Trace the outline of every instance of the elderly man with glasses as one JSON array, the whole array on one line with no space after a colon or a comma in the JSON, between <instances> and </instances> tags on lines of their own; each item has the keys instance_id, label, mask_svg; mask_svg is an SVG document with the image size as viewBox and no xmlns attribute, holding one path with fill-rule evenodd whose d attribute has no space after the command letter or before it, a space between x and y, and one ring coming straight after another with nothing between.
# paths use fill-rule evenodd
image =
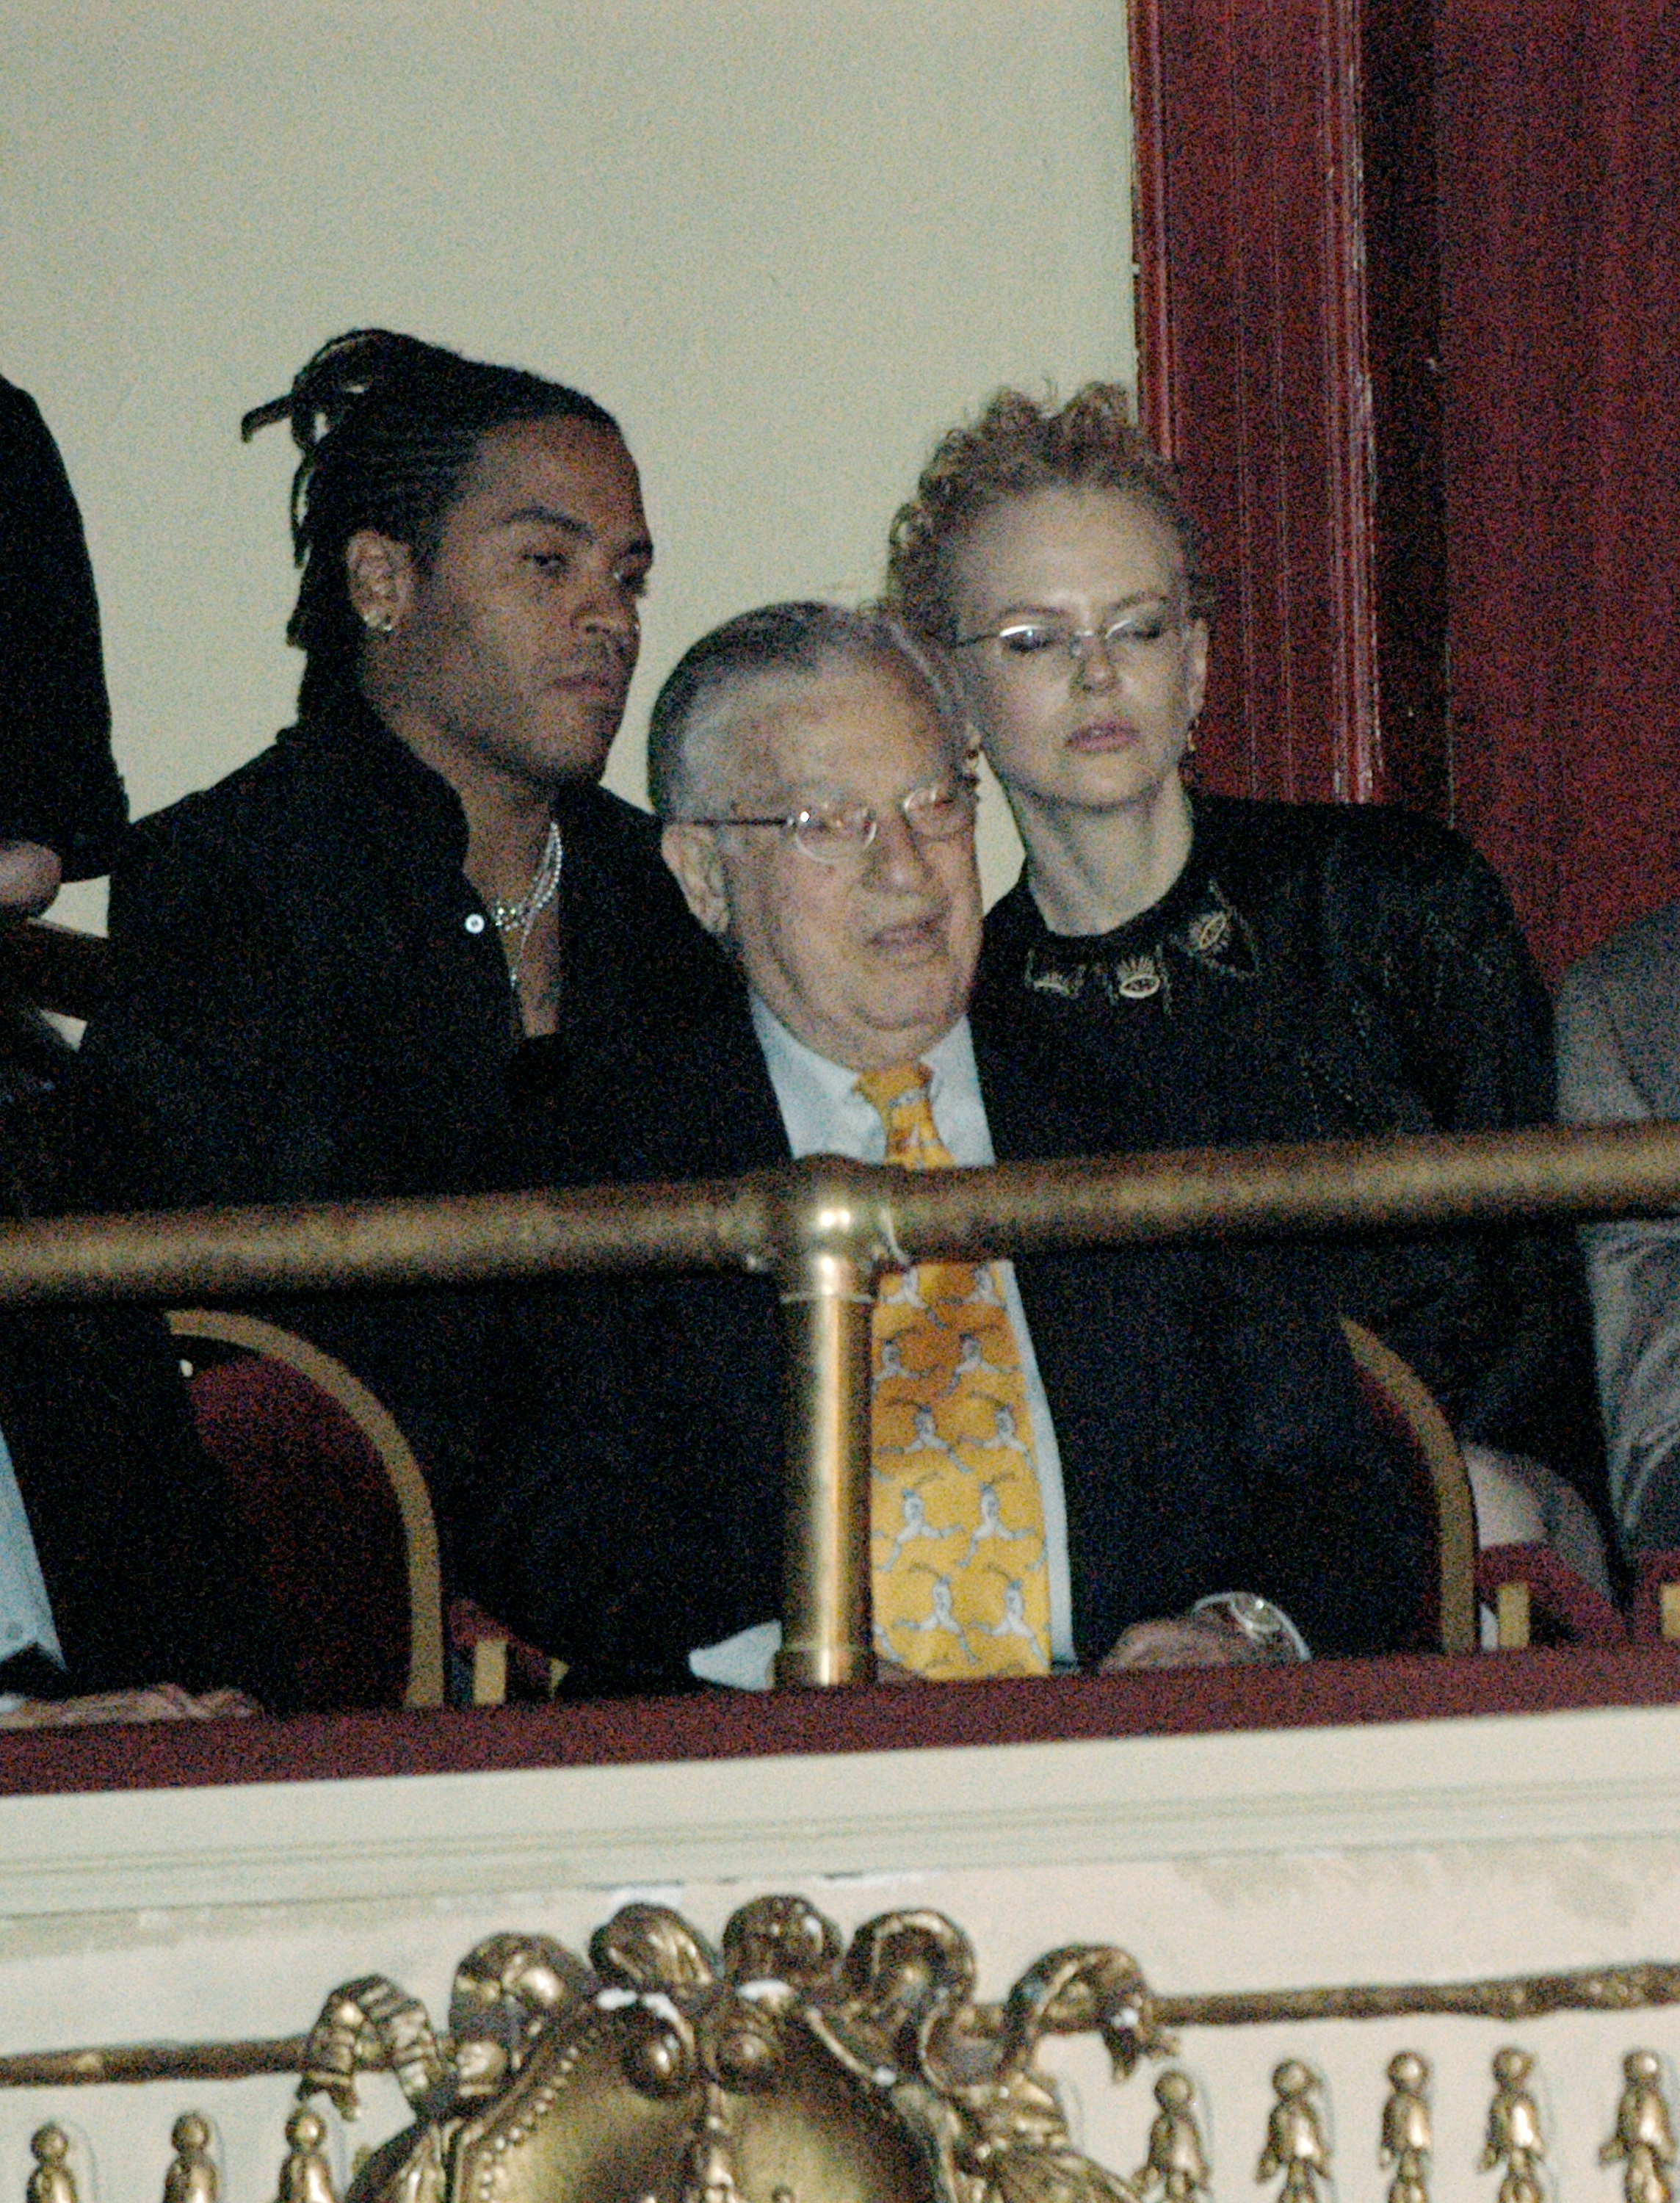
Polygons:
<instances>
[{"instance_id":1,"label":"elderly man with glasses","mask_svg":"<svg viewBox=\"0 0 1680 2203\"><path fill-rule=\"evenodd\" d=\"M1425 1560L1408 1470L1366 1420L1335 1317L1305 1270L1268 1254L1181 1250L1039 1258L1019 1265L925 1263L887 1279L875 1323L873 1538L877 1652L893 1670L937 1680L1039 1674L1078 1664L1167 1664L1378 1651L1417 1639ZM987 1101L1045 1068L1013 1060L1008 1032L971 1029L967 1014L981 929L969 729L941 668L890 618L800 603L745 614L695 645L666 682L651 718L649 772L668 861L699 924L729 951L734 975L690 1007L685 1030L649 1033L644 1071L601 1108L600 1174L626 1181L728 1174L820 1151L919 1168L993 1161ZM657 1686L685 1674L722 1683L763 1682L775 1647L781 1550L779 1366L773 1292L762 1279L637 1279L557 1290L528 1361L551 1373L539 1433L487 1506L466 1569L479 1598L576 1665L576 1687ZM1056 1124L1044 1124L1035 1152L1055 1152Z\"/></svg>"}]
</instances>

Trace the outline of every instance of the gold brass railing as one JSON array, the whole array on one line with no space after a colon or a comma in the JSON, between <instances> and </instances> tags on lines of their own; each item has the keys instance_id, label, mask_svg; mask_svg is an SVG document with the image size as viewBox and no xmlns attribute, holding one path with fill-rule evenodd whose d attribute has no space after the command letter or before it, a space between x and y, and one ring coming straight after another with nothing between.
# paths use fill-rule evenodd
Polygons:
<instances>
[{"instance_id":1,"label":"gold brass railing","mask_svg":"<svg viewBox=\"0 0 1680 2203\"><path fill-rule=\"evenodd\" d=\"M881 1273L917 1260L1007 1258L1052 1250L1545 1218L1641 1215L1680 1210L1680 1125L1213 1149L910 1174L822 1157L737 1180L415 1201L62 1219L0 1226L0 1302L235 1297L261 1290L488 1283L568 1274L740 1270L775 1275L782 1312L787 1434L787 1531L781 1682L822 1686L871 1680L868 1515L870 1311Z\"/></svg>"}]
</instances>

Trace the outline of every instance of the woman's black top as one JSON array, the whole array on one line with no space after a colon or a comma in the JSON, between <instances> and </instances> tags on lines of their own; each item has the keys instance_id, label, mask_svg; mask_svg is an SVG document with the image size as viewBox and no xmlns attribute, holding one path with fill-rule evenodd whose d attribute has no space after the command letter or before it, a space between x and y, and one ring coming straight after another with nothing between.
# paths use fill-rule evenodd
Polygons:
<instances>
[{"instance_id":1,"label":"woman's black top","mask_svg":"<svg viewBox=\"0 0 1680 2203\"><path fill-rule=\"evenodd\" d=\"M1459 837L1424 820L1381 807L1266 804L1198 794L1189 862L1162 901L1111 933L1070 937L1050 931L1023 880L988 915L974 1018L980 1050L1012 1059L1016 1088L1075 1093L1088 1152L1520 1127L1551 1121L1553 1099L1549 1005L1503 888L1491 870ZM1602 1473L1583 1287L1572 1234L1565 1230L1506 1228L1348 1236L1300 1246L1341 1312L1367 1325L1413 1365L1462 1438L1547 1459L1601 1505Z\"/></svg>"}]
</instances>

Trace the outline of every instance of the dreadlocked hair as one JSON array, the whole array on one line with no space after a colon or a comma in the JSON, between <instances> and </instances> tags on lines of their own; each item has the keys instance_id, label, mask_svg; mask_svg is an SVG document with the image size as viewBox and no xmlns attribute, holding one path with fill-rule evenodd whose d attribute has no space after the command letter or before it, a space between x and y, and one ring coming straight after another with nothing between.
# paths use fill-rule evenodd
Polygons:
<instances>
[{"instance_id":1,"label":"dreadlocked hair","mask_svg":"<svg viewBox=\"0 0 1680 2203\"><path fill-rule=\"evenodd\" d=\"M1205 620L1212 610L1212 591L1201 567L1195 530L1180 496L1176 470L1158 454L1135 419L1129 392L1119 383L1087 383L1061 407L1009 387L996 392L973 422L952 428L939 442L910 499L899 507L891 527L885 600L909 625L933 642L948 646L957 641L951 570L953 552L982 516L1007 501L1052 488L1109 490L1134 498L1151 510L1170 531L1183 559L1189 617Z\"/></svg>"},{"instance_id":2,"label":"dreadlocked hair","mask_svg":"<svg viewBox=\"0 0 1680 2203\"><path fill-rule=\"evenodd\" d=\"M405 546L423 569L438 550L446 517L486 433L510 423L551 417L577 419L622 435L612 416L584 393L523 370L478 362L411 337L379 328L348 332L321 346L298 373L287 393L244 415L240 434L247 442L262 428L286 420L302 455L291 490L291 523L295 559L303 575L286 637L306 654L299 712L357 688L362 633L348 591L345 551L352 534L367 528Z\"/></svg>"}]
</instances>

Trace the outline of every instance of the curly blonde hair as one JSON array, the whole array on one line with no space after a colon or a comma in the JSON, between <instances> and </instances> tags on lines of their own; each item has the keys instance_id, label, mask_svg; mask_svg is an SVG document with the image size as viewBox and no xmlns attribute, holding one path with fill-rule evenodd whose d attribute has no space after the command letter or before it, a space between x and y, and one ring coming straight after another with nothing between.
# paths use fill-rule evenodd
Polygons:
<instances>
[{"instance_id":1,"label":"curly blonde hair","mask_svg":"<svg viewBox=\"0 0 1680 2203\"><path fill-rule=\"evenodd\" d=\"M898 510L890 529L885 604L910 626L932 641L949 647L956 639L951 582L952 553L981 516L1003 503L1052 487L1110 490L1138 499L1168 527L1182 556L1189 617L1205 620L1212 609L1212 590L1202 570L1196 532L1181 499L1175 469L1155 451L1135 418L1130 393L1118 383L1092 381L1060 406L1008 387L996 392L973 422L955 427L941 439L918 480L915 494Z\"/></svg>"}]
</instances>

